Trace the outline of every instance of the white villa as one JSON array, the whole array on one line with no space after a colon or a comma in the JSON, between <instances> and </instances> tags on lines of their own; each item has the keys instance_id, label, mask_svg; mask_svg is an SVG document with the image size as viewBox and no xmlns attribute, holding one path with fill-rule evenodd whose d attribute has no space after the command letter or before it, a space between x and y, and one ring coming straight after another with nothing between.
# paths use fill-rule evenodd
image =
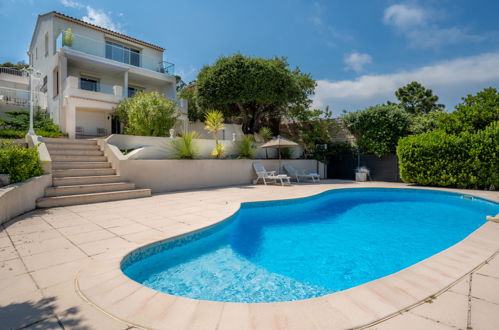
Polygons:
<instances>
[{"instance_id":1,"label":"white villa","mask_svg":"<svg viewBox=\"0 0 499 330\"><path fill-rule=\"evenodd\" d=\"M173 74L174 65L164 61L164 48L53 11L38 17L28 52L30 65L41 74L40 91L46 94L47 109L54 121L70 138L104 136L114 133L120 133L121 127L117 119L111 115L113 110L122 99L131 96L138 91L147 91L157 90L168 98L175 100L176 96L175 84L176 80ZM182 101L181 120L187 123L187 105Z\"/></svg>"}]
</instances>

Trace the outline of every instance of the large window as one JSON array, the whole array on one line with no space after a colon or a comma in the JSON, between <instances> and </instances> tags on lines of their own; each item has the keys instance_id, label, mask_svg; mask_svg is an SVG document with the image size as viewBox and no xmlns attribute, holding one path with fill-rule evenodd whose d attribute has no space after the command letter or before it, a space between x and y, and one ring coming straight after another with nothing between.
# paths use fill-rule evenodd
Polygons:
<instances>
[{"instance_id":1,"label":"large window","mask_svg":"<svg viewBox=\"0 0 499 330\"><path fill-rule=\"evenodd\" d=\"M129 97L133 97L137 92L141 92L143 90L141 89L136 87L132 87L130 86L129 85L128 90L127 96Z\"/></svg>"},{"instance_id":2,"label":"large window","mask_svg":"<svg viewBox=\"0 0 499 330\"><path fill-rule=\"evenodd\" d=\"M129 64L136 66L140 66L140 51L135 49L130 48L110 41L106 41L106 58L110 59L124 63Z\"/></svg>"},{"instance_id":3,"label":"large window","mask_svg":"<svg viewBox=\"0 0 499 330\"><path fill-rule=\"evenodd\" d=\"M80 80L80 88L84 90L92 91L97 92L100 90L99 82L97 79L91 78L81 77Z\"/></svg>"}]
</instances>

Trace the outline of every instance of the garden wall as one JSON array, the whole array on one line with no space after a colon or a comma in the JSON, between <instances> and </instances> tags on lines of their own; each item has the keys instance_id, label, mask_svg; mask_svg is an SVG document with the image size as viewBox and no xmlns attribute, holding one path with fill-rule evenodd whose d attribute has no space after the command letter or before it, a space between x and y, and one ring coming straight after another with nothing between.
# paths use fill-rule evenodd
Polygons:
<instances>
[{"instance_id":1,"label":"garden wall","mask_svg":"<svg viewBox=\"0 0 499 330\"><path fill-rule=\"evenodd\" d=\"M112 163L118 174L125 180L134 182L138 188L150 188L155 193L191 189L250 184L256 177L252 164L255 161L261 162L269 171L278 169L278 160L274 159L208 159L186 160L162 159L132 160L126 158L115 145L109 144L103 140L98 141L108 158ZM318 172L324 178L324 168L321 163L315 160L297 159L293 160L282 160L282 164L291 163L298 169L304 169L311 172Z\"/></svg>"},{"instance_id":2,"label":"garden wall","mask_svg":"<svg viewBox=\"0 0 499 330\"><path fill-rule=\"evenodd\" d=\"M376 181L397 182L403 182L399 176L398 159L396 155L389 155L379 158L373 155L366 155L360 154L360 167L367 167L370 171L370 180ZM357 154L342 154L330 159L327 168L328 178L333 179L355 180L355 171L358 166L359 168L359 160Z\"/></svg>"},{"instance_id":3,"label":"garden wall","mask_svg":"<svg viewBox=\"0 0 499 330\"><path fill-rule=\"evenodd\" d=\"M45 175L34 177L24 182L13 184L0 188L0 224L3 223L16 216L36 208L36 200L44 196L45 188L52 185L52 174L45 174Z\"/></svg>"}]
</instances>

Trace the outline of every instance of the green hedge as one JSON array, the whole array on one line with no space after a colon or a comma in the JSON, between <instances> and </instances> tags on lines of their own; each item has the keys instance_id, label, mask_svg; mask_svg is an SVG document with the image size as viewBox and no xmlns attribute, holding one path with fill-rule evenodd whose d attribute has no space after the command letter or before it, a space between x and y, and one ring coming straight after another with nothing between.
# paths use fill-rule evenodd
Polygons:
<instances>
[{"instance_id":1,"label":"green hedge","mask_svg":"<svg viewBox=\"0 0 499 330\"><path fill-rule=\"evenodd\" d=\"M8 174L11 183L22 182L32 177L44 174L38 156L37 147L25 148L17 144L9 142L4 142L0 144L0 173Z\"/></svg>"},{"instance_id":2,"label":"green hedge","mask_svg":"<svg viewBox=\"0 0 499 330\"><path fill-rule=\"evenodd\" d=\"M459 134L448 134L440 130L420 135L405 137L400 139L397 149L397 154L399 159L400 175L403 181L425 185L465 188L479 188L496 190L499 186L499 122L494 122L484 129L477 132L463 132Z\"/></svg>"},{"instance_id":3,"label":"green hedge","mask_svg":"<svg viewBox=\"0 0 499 330\"><path fill-rule=\"evenodd\" d=\"M9 129L0 129L0 138L5 139L23 139L27 133L27 129L26 131L15 130ZM35 130L36 135L44 137L60 137L69 135L67 133L55 132L51 131Z\"/></svg>"}]
</instances>

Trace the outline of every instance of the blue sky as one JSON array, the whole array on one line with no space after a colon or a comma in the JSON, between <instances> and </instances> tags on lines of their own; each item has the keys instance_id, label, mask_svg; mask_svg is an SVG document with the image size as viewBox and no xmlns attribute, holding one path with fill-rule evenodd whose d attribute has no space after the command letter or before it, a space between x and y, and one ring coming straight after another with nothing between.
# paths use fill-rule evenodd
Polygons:
<instances>
[{"instance_id":1,"label":"blue sky","mask_svg":"<svg viewBox=\"0 0 499 330\"><path fill-rule=\"evenodd\" d=\"M176 64L176 71L187 81L195 79L197 71L204 65L213 63L219 56L240 52L246 55L263 57L286 56L290 64L310 73L318 82L314 103L315 107L331 106L337 114L343 109L354 110L393 99L395 89L413 80L419 81L439 95L449 111L466 93L474 93L486 87L499 87L499 2L491 0L448 0L390 1L386 0L316 1L293 0L283 1L216 1L141 1L139 5L134 1L52 0L0 0L0 31L4 31L0 48L0 62L26 60L26 52L37 15L54 10L107 27L164 47L167 60Z\"/></svg>"}]
</instances>

